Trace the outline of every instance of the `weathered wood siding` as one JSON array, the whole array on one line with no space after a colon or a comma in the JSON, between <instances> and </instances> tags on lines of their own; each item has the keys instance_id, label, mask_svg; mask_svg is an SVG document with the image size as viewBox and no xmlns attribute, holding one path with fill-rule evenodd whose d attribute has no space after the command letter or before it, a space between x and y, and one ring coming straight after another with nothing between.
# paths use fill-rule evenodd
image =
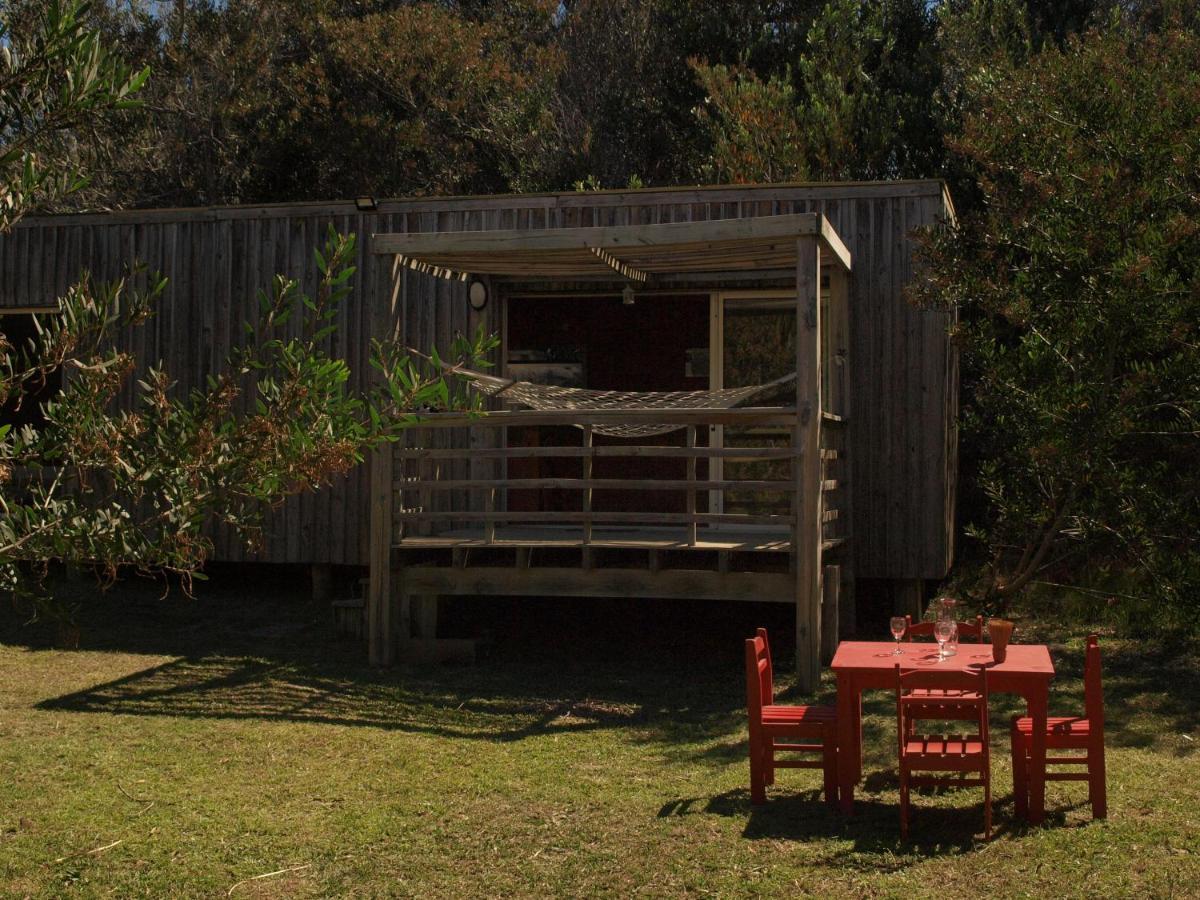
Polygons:
<instances>
[{"instance_id":1,"label":"weathered wood siding","mask_svg":"<svg viewBox=\"0 0 1200 900\"><path fill-rule=\"evenodd\" d=\"M367 376L366 354L370 336L386 326L393 285L389 259L370 254L367 236L384 232L573 227L668 222L809 212L823 212L854 255L851 295L851 367L854 553L857 577L934 578L944 574L952 557L957 453L957 362L946 337L947 316L909 307L900 292L913 273L911 231L950 213L941 181L862 184L742 186L537 195L381 201L377 213L361 214L349 203L124 212L28 219L0 240L0 307L50 305L82 268L109 279L137 258L171 278L157 319L129 340L141 360L162 360L184 390L215 369L256 309L255 294L279 271L315 283L312 247L321 242L328 224L360 234L359 269L353 297L344 310L335 350L349 359L357 380ZM226 535L217 535L218 559L367 564L366 466L327 491L290 500L274 516L263 548L249 553ZM401 277L394 325L414 347L447 346L454 333L474 324L462 285L407 271ZM498 328L502 304L490 302L483 321Z\"/></svg>"}]
</instances>

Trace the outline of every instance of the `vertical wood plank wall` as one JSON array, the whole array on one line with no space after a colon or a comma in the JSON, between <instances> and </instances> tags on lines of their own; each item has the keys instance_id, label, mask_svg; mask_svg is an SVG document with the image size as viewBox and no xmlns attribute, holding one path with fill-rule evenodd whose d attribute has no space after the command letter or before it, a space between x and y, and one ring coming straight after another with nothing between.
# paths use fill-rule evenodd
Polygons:
<instances>
[{"instance_id":1,"label":"vertical wood plank wall","mask_svg":"<svg viewBox=\"0 0 1200 900\"><path fill-rule=\"evenodd\" d=\"M366 360L374 310L392 301L391 259L369 253L370 233L572 227L703 220L805 212L823 212L852 253L850 386L854 464L854 560L857 578L938 578L952 560L957 458L957 361L946 337L947 315L912 309L900 296L913 268L911 230L952 214L940 180L845 184L732 186L536 195L380 201L378 212L360 213L349 203L136 211L27 219L0 240L0 308L48 306L85 267L101 278L117 277L134 258L170 277L159 315L144 329L121 338L143 362L163 361L182 391L201 382L242 337L242 323L255 315L255 291L267 287L274 272L285 272L311 287L317 277L311 249L322 240L328 225L360 235L354 294L343 311L333 350L350 361L357 387L368 374ZM290 500L272 516L262 548L248 551L224 532L214 535L218 560L368 564L368 465L362 465L332 489ZM499 329L500 304L491 303L482 315L471 313L463 285L407 271L401 277L395 326L411 346L445 348L455 334L479 323ZM466 505L466 497L454 497L452 509Z\"/></svg>"}]
</instances>

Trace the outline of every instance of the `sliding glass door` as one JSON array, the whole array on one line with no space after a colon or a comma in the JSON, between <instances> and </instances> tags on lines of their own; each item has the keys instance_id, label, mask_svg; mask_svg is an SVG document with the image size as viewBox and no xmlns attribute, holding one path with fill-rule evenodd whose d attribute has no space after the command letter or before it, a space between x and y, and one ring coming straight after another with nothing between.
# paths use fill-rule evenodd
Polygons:
<instances>
[{"instance_id":1,"label":"sliding glass door","mask_svg":"<svg viewBox=\"0 0 1200 900\"><path fill-rule=\"evenodd\" d=\"M796 366L796 308L794 296L729 292L713 297L710 354L710 382L713 389L765 384L793 373ZM752 514L788 514L792 498L787 491L715 491L711 503L718 512ZM788 447L792 438L787 426L716 426L711 436L714 445L726 447ZM714 478L718 480L775 480L791 478L790 459L749 461L725 460L714 466ZM754 405L793 406L795 401L795 383L788 382L769 394L760 395L752 401Z\"/></svg>"}]
</instances>

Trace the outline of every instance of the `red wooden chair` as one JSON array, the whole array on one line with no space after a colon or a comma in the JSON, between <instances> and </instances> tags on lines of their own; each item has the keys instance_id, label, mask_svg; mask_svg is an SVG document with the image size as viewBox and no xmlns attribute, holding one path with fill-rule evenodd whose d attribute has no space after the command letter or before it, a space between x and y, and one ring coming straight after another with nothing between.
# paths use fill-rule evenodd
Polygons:
<instances>
[{"instance_id":1,"label":"red wooden chair","mask_svg":"<svg viewBox=\"0 0 1200 900\"><path fill-rule=\"evenodd\" d=\"M1046 750L1063 750L1084 751L1082 755L1046 757L1047 766L1083 766L1085 771L1049 772L1044 777L1049 781L1088 781L1089 799L1094 819L1104 819L1107 815L1104 739L1104 710L1101 675L1101 657L1097 634L1087 637L1084 679L1084 715L1080 717L1051 717L1047 719ZM1025 816L1028 808L1029 761L1033 731L1032 718L1015 716L1012 721L1011 736L1015 805L1017 814Z\"/></svg>"},{"instance_id":2,"label":"red wooden chair","mask_svg":"<svg viewBox=\"0 0 1200 900\"><path fill-rule=\"evenodd\" d=\"M773 669L766 629L759 627L756 638L746 639L747 704L750 748L751 792L752 804L766 803L765 787L773 783L776 768L818 768L823 769L825 800L835 805L838 799L837 776L837 732L836 709L825 706L790 706L774 704ZM819 758L775 759L778 751L798 753Z\"/></svg>"},{"instance_id":3,"label":"red wooden chair","mask_svg":"<svg viewBox=\"0 0 1200 900\"><path fill-rule=\"evenodd\" d=\"M974 712L954 704L944 704L939 701L946 696L956 700L962 692L950 691L942 689L912 690L913 697L925 695L931 701L925 705L914 704L909 708L910 716L910 726L917 720L934 720L953 721L974 718ZM960 638L973 638L978 643L982 643L984 631L983 618L980 614L972 621L956 622ZM911 617L906 615L906 629L904 639L910 642L914 636L933 636L935 623L928 621L913 623ZM970 697L966 699L977 699L977 697Z\"/></svg>"},{"instance_id":4,"label":"red wooden chair","mask_svg":"<svg viewBox=\"0 0 1200 900\"><path fill-rule=\"evenodd\" d=\"M991 840L991 792L988 720L988 693L986 669L981 667L978 672L918 670L903 672L897 663L895 679L899 756L901 836L907 839L911 787L918 786L983 786L984 793L985 839ZM977 725L976 733L956 736L915 733L912 712L921 710L928 703L927 696L913 693L931 688L957 692L941 701L944 705L955 704L962 719L969 719Z\"/></svg>"}]
</instances>

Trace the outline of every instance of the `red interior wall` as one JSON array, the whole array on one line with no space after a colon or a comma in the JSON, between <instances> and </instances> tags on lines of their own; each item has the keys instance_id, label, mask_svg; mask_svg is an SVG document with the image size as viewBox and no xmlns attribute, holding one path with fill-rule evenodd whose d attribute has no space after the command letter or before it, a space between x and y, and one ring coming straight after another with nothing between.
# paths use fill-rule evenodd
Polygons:
<instances>
[{"instance_id":1,"label":"red interior wall","mask_svg":"<svg viewBox=\"0 0 1200 900\"><path fill-rule=\"evenodd\" d=\"M640 391L707 390L708 377L692 378L685 375L686 350L709 345L709 295L640 296L632 306L625 306L619 296L562 298L521 298L509 300L507 345L511 351L574 347L582 351L586 388ZM683 492L639 491L598 491L593 494L594 511L680 512L686 510ZM686 479L686 462L681 459L631 459L607 458L595 460L593 478ZM582 508L580 491L549 490L509 492L509 507L514 510L569 510ZM509 477L580 477L581 463L573 459L511 460ZM524 434L511 430L510 443L581 444L582 431L570 427L558 429L524 429ZM595 444L685 445L687 433L681 430L661 436L621 439L596 435ZM699 434L698 443L707 443L707 433ZM697 504L703 509L706 497L699 495ZM697 477L707 477L702 462Z\"/></svg>"}]
</instances>

